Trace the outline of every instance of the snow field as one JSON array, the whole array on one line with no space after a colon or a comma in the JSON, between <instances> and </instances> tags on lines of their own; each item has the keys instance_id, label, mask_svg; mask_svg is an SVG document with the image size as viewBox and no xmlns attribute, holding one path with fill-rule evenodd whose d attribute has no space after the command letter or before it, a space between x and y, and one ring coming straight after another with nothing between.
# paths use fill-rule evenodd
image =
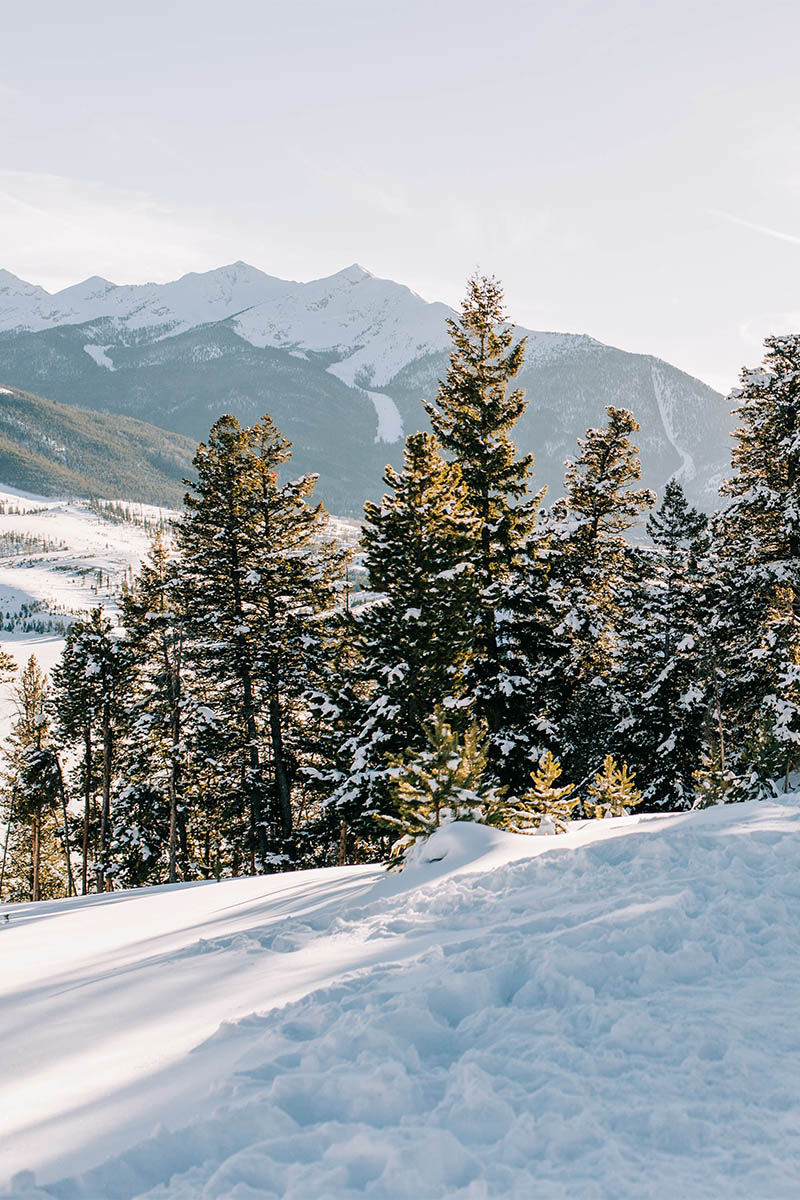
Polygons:
<instances>
[{"instance_id":1,"label":"snow field","mask_svg":"<svg viewBox=\"0 0 800 1200\"><path fill-rule=\"evenodd\" d=\"M32 620L64 620L100 605L113 615L116 611L118 591L129 570L136 571L150 547L153 535L141 524L112 522L105 520L79 500L45 498L6 488L0 490L0 506L21 510L0 512L0 534L28 535L54 545L49 551L36 548L0 555L0 613L18 617L22 606L34 604L42 607L32 615ZM61 655L65 639L58 633L27 632L18 627L14 630L0 630L0 644L22 668L30 655L35 654L45 670L50 671ZM7 736L14 713L10 687L0 688L0 737ZM142 520L154 525L175 515L170 511L136 503L127 505ZM99 588L99 576L102 571L103 586Z\"/></svg>"},{"instance_id":2,"label":"snow field","mask_svg":"<svg viewBox=\"0 0 800 1200\"><path fill-rule=\"evenodd\" d=\"M0 1043L5 1047L0 1102L8 1133L0 1178L29 1168L40 1182L28 1196L318 1200L356 1197L612 1199L744 1197L775 1200L796 1195L800 1156L800 1076L794 1060L800 1004L800 876L797 871L800 800L794 797L691 814L589 823L561 837L520 837L466 824L437 833L402 875L362 866L15 907L0 928Z\"/></svg>"}]
</instances>

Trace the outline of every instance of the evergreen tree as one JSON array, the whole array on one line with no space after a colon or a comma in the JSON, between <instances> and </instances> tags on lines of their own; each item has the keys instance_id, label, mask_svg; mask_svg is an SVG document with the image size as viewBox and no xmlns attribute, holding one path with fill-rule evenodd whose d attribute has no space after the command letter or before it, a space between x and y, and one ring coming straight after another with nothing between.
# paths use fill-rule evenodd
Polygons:
<instances>
[{"instance_id":1,"label":"evergreen tree","mask_svg":"<svg viewBox=\"0 0 800 1200\"><path fill-rule=\"evenodd\" d=\"M529 540L535 527L538 498L528 496L533 455L519 457L510 433L527 405L520 389L509 390L523 363L525 339L515 342L513 330L507 323L501 285L494 279L483 276L470 279L459 318L448 323L453 345L448 371L434 402L425 404L434 431L444 449L460 467L467 500L475 518L469 555L474 575L474 598L465 616L464 635L469 641L468 693L473 697L475 717L488 728L490 770L495 778L505 782L509 731L523 726L530 716L528 697L518 695L516 682L528 661L513 637L498 628L509 594L522 600L515 577L529 565L531 557Z\"/></svg>"},{"instance_id":2,"label":"evergreen tree","mask_svg":"<svg viewBox=\"0 0 800 1200\"><path fill-rule=\"evenodd\" d=\"M590 817L598 818L626 816L629 809L641 803L642 795L635 785L635 777L624 762L621 769L611 755L606 755L602 769L595 776L593 782L587 789L588 798L584 802L584 808Z\"/></svg>"},{"instance_id":3,"label":"evergreen tree","mask_svg":"<svg viewBox=\"0 0 800 1200\"><path fill-rule=\"evenodd\" d=\"M395 815L383 817L383 822L401 835L392 846L392 856L402 863L413 845L425 840L442 825L459 820L484 820L487 804L496 805L496 795L488 784L486 776L487 758L487 738L476 723L471 724L462 736L446 720L440 708L426 726L427 747L398 756L394 763Z\"/></svg>"},{"instance_id":4,"label":"evergreen tree","mask_svg":"<svg viewBox=\"0 0 800 1200\"><path fill-rule=\"evenodd\" d=\"M786 785L800 746L800 334L768 337L762 367L742 372L740 388L732 394L737 401L739 421L732 458L733 473L723 489L732 501L718 523L723 597L730 637L725 648L726 682L723 705L733 717L727 767L754 726L761 726L782 748Z\"/></svg>"},{"instance_id":5,"label":"evergreen tree","mask_svg":"<svg viewBox=\"0 0 800 1200\"><path fill-rule=\"evenodd\" d=\"M543 755L531 775L531 785L528 790L518 801L506 806L506 813L502 824L513 832L526 833L534 830L546 833L559 833L566 832L573 810L581 802L572 785L559 785L557 781L563 772L560 763L548 749Z\"/></svg>"},{"instance_id":6,"label":"evergreen tree","mask_svg":"<svg viewBox=\"0 0 800 1200\"><path fill-rule=\"evenodd\" d=\"M625 619L619 634L618 694L621 718L612 737L616 751L634 763L645 803L650 807L684 809L692 806L694 799L694 775L706 743L710 695L705 661L703 623L706 596L702 566L707 518L689 505L678 481L668 481L661 506L652 512L646 526L654 547L630 555L631 572L624 607Z\"/></svg>"},{"instance_id":7,"label":"evergreen tree","mask_svg":"<svg viewBox=\"0 0 800 1200\"><path fill-rule=\"evenodd\" d=\"M7 835L3 866L4 884L12 899L38 900L66 894L64 872L59 861L58 829L56 815L62 800L60 777L50 743L51 727L48 712L48 689L46 679L35 656L30 656L15 688L17 714L8 742L8 762L4 789L7 800Z\"/></svg>"},{"instance_id":8,"label":"evergreen tree","mask_svg":"<svg viewBox=\"0 0 800 1200\"><path fill-rule=\"evenodd\" d=\"M179 845L183 877L188 869L185 720L192 701L184 678L190 600L162 532L157 532L148 557L133 582L123 593L122 614L131 660L131 675L127 690L127 735L124 745L126 787L120 798L114 838L118 847L127 842L145 847L149 878L156 872L165 853L167 882L176 882ZM157 832L166 826L166 837L162 845Z\"/></svg>"},{"instance_id":9,"label":"evergreen tree","mask_svg":"<svg viewBox=\"0 0 800 1200\"><path fill-rule=\"evenodd\" d=\"M192 666L215 717L208 727L207 752L217 765L222 805L234 822L241 815L251 870L291 862L294 821L292 792L302 757L308 693L327 653L320 613L339 602L343 554L326 535L328 518L322 507L307 504L317 477L307 476L281 484L278 473L290 457L290 446L267 417L247 430L232 416L224 416L213 426L207 444L201 444L194 462L198 479L177 530L183 584L191 593Z\"/></svg>"},{"instance_id":10,"label":"evergreen tree","mask_svg":"<svg viewBox=\"0 0 800 1200\"><path fill-rule=\"evenodd\" d=\"M463 628L474 592L474 573L469 557L474 524L458 465L443 462L435 438L421 432L406 439L403 471L387 468L385 481L389 490L380 504L366 504L363 538L369 590L378 593L378 599L359 608L348 620L346 640L357 652L352 671L341 676L332 697L333 709L344 735L342 762L331 782L335 785L331 802L344 821L367 837L376 829L371 814L391 811L391 764L397 753L419 751L427 745L425 724L437 706L445 706L457 728L464 728L463 710L471 706L465 683L469 644Z\"/></svg>"},{"instance_id":11,"label":"evergreen tree","mask_svg":"<svg viewBox=\"0 0 800 1200\"><path fill-rule=\"evenodd\" d=\"M580 775L593 768L595 744L609 740L620 704L617 685L619 634L627 617L625 605L633 564L631 547L625 536L654 502L653 492L633 486L640 480L641 466L638 451L629 439L640 428L629 410L608 406L608 425L590 430L578 442L580 455L567 463L564 500L549 514L556 527L551 546L552 568L559 584L560 631L567 645L561 668L561 691L553 706L553 721L573 772Z\"/></svg>"},{"instance_id":12,"label":"evergreen tree","mask_svg":"<svg viewBox=\"0 0 800 1200\"><path fill-rule=\"evenodd\" d=\"M116 777L117 739L120 729L125 674L127 667L125 650L110 619L97 606L87 618L73 623L68 630L63 654L53 673L53 704L60 741L70 750L77 749L80 755L78 768L79 788L85 802L81 838L82 866L82 893L87 894L90 850L95 849L95 884L99 892L111 885L113 870L109 872L109 851L112 832L111 798ZM99 813L95 801L100 792Z\"/></svg>"}]
</instances>

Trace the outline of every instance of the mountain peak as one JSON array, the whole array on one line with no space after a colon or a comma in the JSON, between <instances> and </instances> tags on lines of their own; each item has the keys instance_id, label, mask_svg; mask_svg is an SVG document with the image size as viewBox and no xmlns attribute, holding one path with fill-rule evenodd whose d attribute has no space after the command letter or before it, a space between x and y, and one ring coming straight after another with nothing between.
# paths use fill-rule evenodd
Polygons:
<instances>
[{"instance_id":1,"label":"mountain peak","mask_svg":"<svg viewBox=\"0 0 800 1200\"><path fill-rule=\"evenodd\" d=\"M36 293L42 295L47 295L46 291L38 285L31 284L5 269L0 268L0 287L13 288L18 291L28 294Z\"/></svg>"},{"instance_id":2,"label":"mountain peak","mask_svg":"<svg viewBox=\"0 0 800 1200\"><path fill-rule=\"evenodd\" d=\"M374 274L359 264L354 263L334 274L331 278L343 280L343 282L358 283L365 279L375 279Z\"/></svg>"}]
</instances>

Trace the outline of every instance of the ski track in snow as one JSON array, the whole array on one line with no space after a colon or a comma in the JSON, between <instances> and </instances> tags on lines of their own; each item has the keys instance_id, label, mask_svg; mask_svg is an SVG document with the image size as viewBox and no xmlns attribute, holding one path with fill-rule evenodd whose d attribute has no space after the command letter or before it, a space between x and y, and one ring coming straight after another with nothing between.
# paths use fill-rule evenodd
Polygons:
<instances>
[{"instance_id":1,"label":"ski track in snow","mask_svg":"<svg viewBox=\"0 0 800 1200\"><path fill-rule=\"evenodd\" d=\"M524 838L469 825L450 826L436 834L415 863L399 876L366 866L176 887L10 908L11 922L1 925L0 1036L4 1051L0 1105L8 1134L1 1176L30 1167L40 1178L18 1177L28 1196L118 1200L209 1200L395 1198L646 1200L796 1197L800 1149L800 1076L795 1063L800 996L800 877L797 870L800 799L793 797L690 814L589 823L559 838Z\"/></svg>"}]
</instances>

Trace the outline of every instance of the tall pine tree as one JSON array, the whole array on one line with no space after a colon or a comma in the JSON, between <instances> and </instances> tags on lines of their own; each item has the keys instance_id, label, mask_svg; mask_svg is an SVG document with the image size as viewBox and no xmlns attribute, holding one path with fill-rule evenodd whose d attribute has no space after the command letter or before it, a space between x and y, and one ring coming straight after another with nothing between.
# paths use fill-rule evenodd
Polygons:
<instances>
[{"instance_id":1,"label":"tall pine tree","mask_svg":"<svg viewBox=\"0 0 800 1200\"><path fill-rule=\"evenodd\" d=\"M527 405L523 391L512 386L524 360L525 338L515 342L513 328L508 325L501 285L493 278L478 275L469 281L459 317L448 324L453 345L448 371L434 401L425 404L434 431L444 449L459 466L474 521L469 557L475 577L474 600L465 615L464 637L469 639L468 690L474 700L474 715L488 728L490 773L501 783L507 782L506 760L513 743L508 731L526 720L529 704L517 695L521 651L508 631L500 628L510 592L520 598L515 576L530 565L530 539L535 528L538 499L528 495L533 455L519 456L510 433Z\"/></svg>"},{"instance_id":2,"label":"tall pine tree","mask_svg":"<svg viewBox=\"0 0 800 1200\"><path fill-rule=\"evenodd\" d=\"M307 694L326 654L325 627L319 615L339 602L344 554L327 534L328 517L321 505L308 504L317 477L308 475L283 483L278 475L290 457L290 443L280 435L268 416L247 430L232 416L220 417L193 462L198 476L177 530L183 584L192 594L190 635L194 670L214 717L208 724L209 752L216 761L223 802L232 816L241 811L246 829L245 849L253 870L293 860L293 792L303 756Z\"/></svg>"}]
</instances>

